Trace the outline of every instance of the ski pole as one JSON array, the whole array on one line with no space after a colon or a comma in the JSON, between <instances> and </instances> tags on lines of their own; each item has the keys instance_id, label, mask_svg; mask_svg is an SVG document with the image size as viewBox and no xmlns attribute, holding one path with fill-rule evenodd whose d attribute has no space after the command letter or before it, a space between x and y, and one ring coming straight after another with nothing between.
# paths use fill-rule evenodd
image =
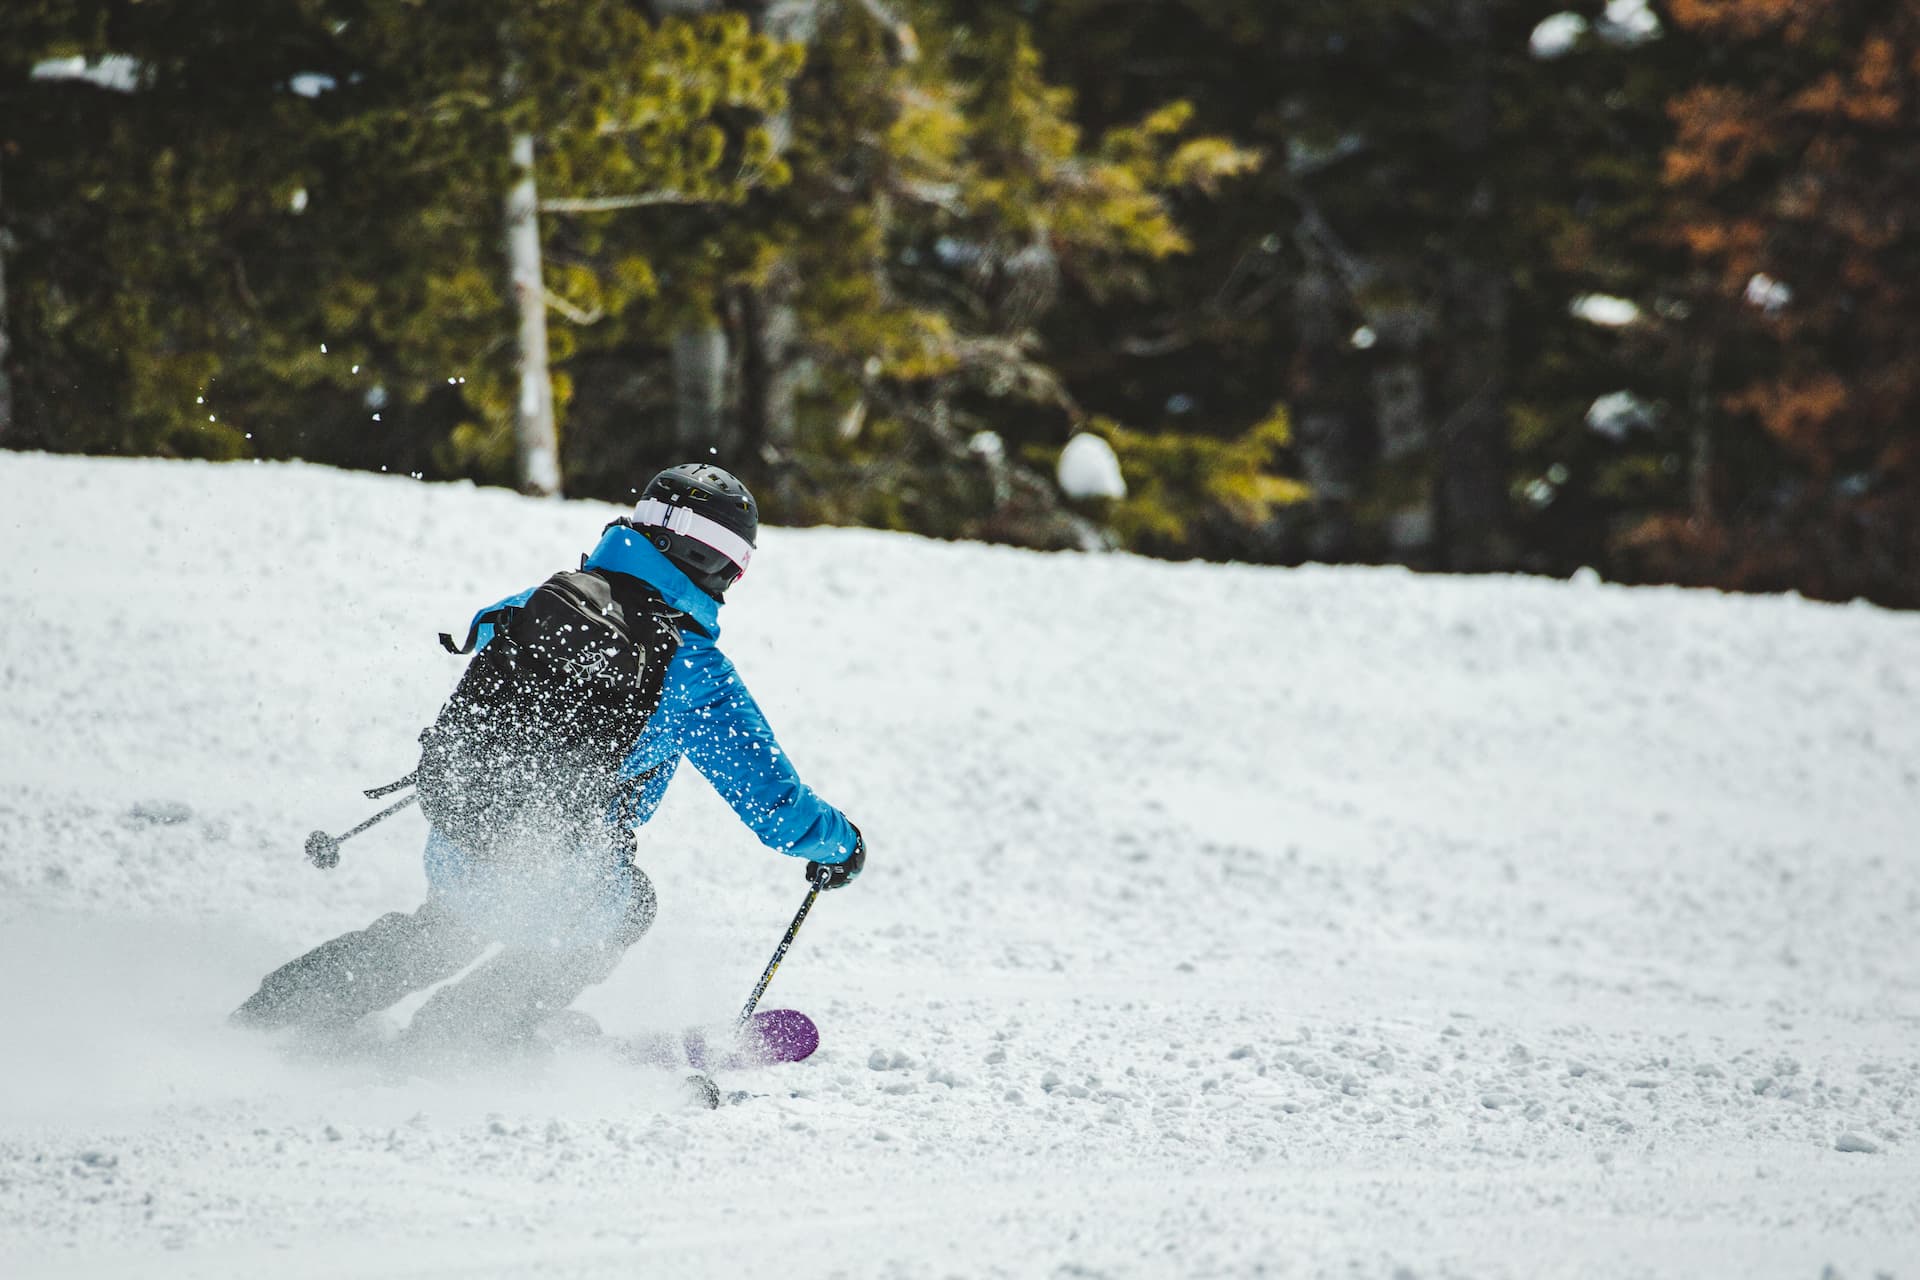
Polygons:
<instances>
[{"instance_id":1,"label":"ski pole","mask_svg":"<svg viewBox=\"0 0 1920 1280\"><path fill-rule=\"evenodd\" d=\"M339 847L341 843L358 835L380 822L414 803L419 798L417 792L398 801L351 829L336 837L319 830L312 832L307 839L305 847L306 855L315 866L324 870L332 869L339 862Z\"/></svg>"},{"instance_id":2,"label":"ski pole","mask_svg":"<svg viewBox=\"0 0 1920 1280\"><path fill-rule=\"evenodd\" d=\"M778 968L795 939L800 928L830 875L830 869L822 867L819 879L813 883L778 947L763 972L755 988L737 1020L736 1027L744 1027L752 1016L760 1000L770 984Z\"/></svg>"}]
</instances>

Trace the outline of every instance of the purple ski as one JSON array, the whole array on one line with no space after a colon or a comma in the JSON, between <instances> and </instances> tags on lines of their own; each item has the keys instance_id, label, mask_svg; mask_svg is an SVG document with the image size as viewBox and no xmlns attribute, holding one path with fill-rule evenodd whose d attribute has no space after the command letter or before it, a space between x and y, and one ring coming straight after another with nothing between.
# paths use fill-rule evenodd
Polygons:
<instances>
[{"instance_id":1,"label":"purple ski","mask_svg":"<svg viewBox=\"0 0 1920 1280\"><path fill-rule=\"evenodd\" d=\"M756 1011L735 1037L721 1033L710 1037L706 1028L691 1028L675 1036L669 1033L648 1033L626 1038L623 1048L627 1057L638 1063L661 1066L689 1065L700 1071L735 1070L804 1060L818 1048L819 1030L809 1016L792 1008Z\"/></svg>"}]
</instances>

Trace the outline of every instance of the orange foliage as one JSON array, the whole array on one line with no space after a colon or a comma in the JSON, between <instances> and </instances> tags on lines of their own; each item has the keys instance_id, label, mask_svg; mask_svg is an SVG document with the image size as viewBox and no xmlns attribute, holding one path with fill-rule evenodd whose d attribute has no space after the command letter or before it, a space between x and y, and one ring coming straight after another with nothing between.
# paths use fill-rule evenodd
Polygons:
<instances>
[{"instance_id":1,"label":"orange foliage","mask_svg":"<svg viewBox=\"0 0 1920 1280\"><path fill-rule=\"evenodd\" d=\"M1883 36L1875 36L1865 41L1854 75L1855 90L1849 97L1846 116L1857 123L1891 125L1898 120L1912 87L1901 83L1893 42Z\"/></svg>"},{"instance_id":2,"label":"orange foliage","mask_svg":"<svg viewBox=\"0 0 1920 1280\"><path fill-rule=\"evenodd\" d=\"M1741 288L1759 266L1766 235L1766 227L1757 220L1743 219L1736 221L1691 221L1680 224L1676 229L1678 238L1695 257L1705 262L1719 262L1722 276L1730 288Z\"/></svg>"},{"instance_id":3,"label":"orange foliage","mask_svg":"<svg viewBox=\"0 0 1920 1280\"><path fill-rule=\"evenodd\" d=\"M1616 544L1625 572L1660 578L1846 598L1855 594L1920 607L1920 167L1913 163L1920 131L1920 0L1671 0L1673 22L1714 45L1703 79L1668 105L1676 129L1664 163L1668 214L1664 239L1684 250L1709 293L1700 299L1739 353L1726 364L1733 386L1721 396L1728 447L1774 483L1769 501L1743 503L1738 519L1663 519L1643 522ZM1787 285L1790 292L1750 284L1760 274ZM1779 451L1753 448L1762 436Z\"/></svg>"},{"instance_id":4,"label":"orange foliage","mask_svg":"<svg viewBox=\"0 0 1920 1280\"><path fill-rule=\"evenodd\" d=\"M1828 72L1788 101L1790 109L1801 114L1820 116L1831 116L1841 114L1847 95L1847 86L1838 72Z\"/></svg>"},{"instance_id":5,"label":"orange foliage","mask_svg":"<svg viewBox=\"0 0 1920 1280\"><path fill-rule=\"evenodd\" d=\"M1745 591L1798 591L1812 598L1832 600L1868 598L1893 607L1920 608L1920 527L1897 499L1869 494L1819 512L1802 503L1768 516L1705 521L1672 516L1649 518L1627 530L1612 542L1613 569L1623 580L1717 587Z\"/></svg>"},{"instance_id":6,"label":"orange foliage","mask_svg":"<svg viewBox=\"0 0 1920 1280\"><path fill-rule=\"evenodd\" d=\"M1739 40L1751 40L1778 30L1789 44L1802 41L1826 11L1834 7L1832 0L1671 0L1670 11L1677 26L1705 34L1719 34Z\"/></svg>"},{"instance_id":7,"label":"orange foliage","mask_svg":"<svg viewBox=\"0 0 1920 1280\"><path fill-rule=\"evenodd\" d=\"M1823 372L1798 382L1784 380L1759 384L1726 398L1726 407L1735 413L1753 413L1767 432L1816 469L1824 472L1829 462L1827 439L1835 423L1849 407L1849 388L1835 375Z\"/></svg>"},{"instance_id":8,"label":"orange foliage","mask_svg":"<svg viewBox=\"0 0 1920 1280\"><path fill-rule=\"evenodd\" d=\"M1680 96L1668 108L1676 126L1676 140L1665 156L1665 179L1671 186L1694 182L1732 182L1742 177L1767 144L1769 133L1753 96L1725 86L1700 86Z\"/></svg>"}]
</instances>

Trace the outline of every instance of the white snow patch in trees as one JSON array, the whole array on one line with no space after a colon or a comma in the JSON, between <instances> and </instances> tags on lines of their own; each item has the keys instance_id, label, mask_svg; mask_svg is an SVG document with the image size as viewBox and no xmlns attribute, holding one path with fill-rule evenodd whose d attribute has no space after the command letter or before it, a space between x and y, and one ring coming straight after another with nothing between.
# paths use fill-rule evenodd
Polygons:
<instances>
[{"instance_id":1,"label":"white snow patch in trees","mask_svg":"<svg viewBox=\"0 0 1920 1280\"><path fill-rule=\"evenodd\" d=\"M1632 391L1622 390L1597 397L1590 405L1585 418L1586 424L1592 431L1614 440L1622 440L1632 431L1652 426L1655 420L1654 410L1648 403Z\"/></svg>"},{"instance_id":2,"label":"white snow patch in trees","mask_svg":"<svg viewBox=\"0 0 1920 1280\"><path fill-rule=\"evenodd\" d=\"M323 73L303 72L292 76L288 82L288 88L297 95L308 98L315 98L338 87L338 82L335 77Z\"/></svg>"},{"instance_id":3,"label":"white snow patch in trees","mask_svg":"<svg viewBox=\"0 0 1920 1280\"><path fill-rule=\"evenodd\" d=\"M1641 308L1631 300L1601 293L1587 293L1576 298L1569 305L1569 312L1577 318L1601 327L1618 328L1630 326L1640 320L1643 314Z\"/></svg>"},{"instance_id":4,"label":"white snow patch in trees","mask_svg":"<svg viewBox=\"0 0 1920 1280\"><path fill-rule=\"evenodd\" d=\"M1350 336L1350 345L1357 349L1364 350L1370 349L1376 345L1378 338L1376 330L1371 325L1360 325Z\"/></svg>"},{"instance_id":5,"label":"white snow patch in trees","mask_svg":"<svg viewBox=\"0 0 1920 1280\"><path fill-rule=\"evenodd\" d=\"M488 603L569 565L625 507L292 466L0 455L0 1275L517 1276L1176 1275L1752 1276L1907 1275L1920 1250L1914 830L1920 829L1920 616L1778 598L1359 568L1274 569L1036 553L857 530L764 528L756 573L729 597L725 641L809 782L862 823L873 852L860 883L818 902L767 997L818 1017L823 1047L806 1064L721 1075L750 1098L715 1114L684 1109L677 1072L625 1068L571 1045L547 1059L430 1079L298 1058L222 1024L263 973L299 950L422 900L421 820L404 814L349 843L331 874L304 862L304 835L369 815L359 789L400 775L460 667L433 639ZM691 768L638 843L662 904L657 926L579 1006L617 1035L732 1016L800 901L799 865L759 847ZM821 1197L861 1187L857 1230L822 1229ZM1847 1133L1881 1150L1840 1154Z\"/></svg>"},{"instance_id":6,"label":"white snow patch in trees","mask_svg":"<svg viewBox=\"0 0 1920 1280\"><path fill-rule=\"evenodd\" d=\"M1743 293L1748 304L1770 314L1776 313L1790 304L1794 294L1789 286L1765 273L1756 273L1749 280Z\"/></svg>"},{"instance_id":7,"label":"white snow patch in trees","mask_svg":"<svg viewBox=\"0 0 1920 1280\"><path fill-rule=\"evenodd\" d=\"M305 187L294 189L289 198L289 210L295 214L301 214L308 208L310 200L309 193Z\"/></svg>"},{"instance_id":8,"label":"white snow patch in trees","mask_svg":"<svg viewBox=\"0 0 1920 1280\"><path fill-rule=\"evenodd\" d=\"M35 64L30 73L30 78L37 81L78 80L117 92L132 93L141 89L146 71L145 64L130 56L111 54L92 62L80 56L43 60Z\"/></svg>"},{"instance_id":9,"label":"white snow patch in trees","mask_svg":"<svg viewBox=\"0 0 1920 1280\"><path fill-rule=\"evenodd\" d=\"M975 242L943 234L935 242L934 251L936 258L944 265L951 267L967 267L979 262L985 254L985 249Z\"/></svg>"},{"instance_id":10,"label":"white snow patch in trees","mask_svg":"<svg viewBox=\"0 0 1920 1280\"><path fill-rule=\"evenodd\" d=\"M1002 437L997 433L990 430L980 430L968 439L968 448L970 452L990 460L997 460L1005 457L1005 446Z\"/></svg>"},{"instance_id":11,"label":"white snow patch in trees","mask_svg":"<svg viewBox=\"0 0 1920 1280\"><path fill-rule=\"evenodd\" d=\"M1603 16L1598 26L1598 33L1602 39L1617 47L1636 47L1658 39L1663 33L1662 24L1646 0L1608 0Z\"/></svg>"},{"instance_id":12,"label":"white snow patch in trees","mask_svg":"<svg viewBox=\"0 0 1920 1280\"><path fill-rule=\"evenodd\" d=\"M1555 60L1571 52L1578 42L1589 30L1589 24L1585 16L1572 12L1558 12L1542 20L1534 27L1529 40L1529 48L1533 57L1540 60Z\"/></svg>"},{"instance_id":13,"label":"white snow patch in trees","mask_svg":"<svg viewBox=\"0 0 1920 1280\"><path fill-rule=\"evenodd\" d=\"M1126 497L1127 489L1118 458L1110 444L1103 437L1083 432L1073 436L1062 450L1056 468L1058 484L1065 495L1075 499L1120 499Z\"/></svg>"}]
</instances>

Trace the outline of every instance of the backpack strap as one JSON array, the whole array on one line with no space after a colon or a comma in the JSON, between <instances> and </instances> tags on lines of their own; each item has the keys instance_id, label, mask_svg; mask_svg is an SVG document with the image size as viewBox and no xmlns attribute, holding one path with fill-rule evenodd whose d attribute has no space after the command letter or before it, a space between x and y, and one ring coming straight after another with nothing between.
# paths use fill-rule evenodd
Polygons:
<instances>
[{"instance_id":1,"label":"backpack strap","mask_svg":"<svg viewBox=\"0 0 1920 1280\"><path fill-rule=\"evenodd\" d=\"M473 653L477 645L479 629L483 626L493 625L498 631L500 621L516 611L511 607L502 607L481 613L474 618L463 645L457 647L450 633L439 633L439 640L448 653L463 656Z\"/></svg>"},{"instance_id":2,"label":"backpack strap","mask_svg":"<svg viewBox=\"0 0 1920 1280\"><path fill-rule=\"evenodd\" d=\"M451 633L439 633L439 641L448 653L463 656L473 653L478 643L480 627L491 625L498 630L517 610L516 606L504 605L476 615L463 644L456 646ZM709 634L692 615L669 606L661 611L676 631L692 630L703 636ZM627 576L585 567L583 558L583 569L572 576L588 576L605 582L617 599L626 593L614 583L615 578ZM647 596L663 603L656 588L634 580Z\"/></svg>"}]
</instances>

